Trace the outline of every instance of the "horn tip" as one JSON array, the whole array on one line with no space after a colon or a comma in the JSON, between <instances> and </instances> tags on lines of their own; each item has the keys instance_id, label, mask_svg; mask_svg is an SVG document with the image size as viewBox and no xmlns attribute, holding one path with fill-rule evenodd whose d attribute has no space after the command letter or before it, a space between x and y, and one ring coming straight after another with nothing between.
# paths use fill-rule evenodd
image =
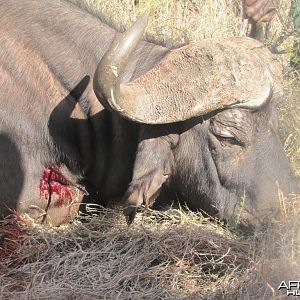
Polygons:
<instances>
[{"instance_id":1,"label":"horn tip","mask_svg":"<svg viewBox=\"0 0 300 300\"><path fill-rule=\"evenodd\" d=\"M137 17L136 23L137 25L142 27L145 28L147 27L149 20L149 13L144 13L142 14Z\"/></svg>"}]
</instances>

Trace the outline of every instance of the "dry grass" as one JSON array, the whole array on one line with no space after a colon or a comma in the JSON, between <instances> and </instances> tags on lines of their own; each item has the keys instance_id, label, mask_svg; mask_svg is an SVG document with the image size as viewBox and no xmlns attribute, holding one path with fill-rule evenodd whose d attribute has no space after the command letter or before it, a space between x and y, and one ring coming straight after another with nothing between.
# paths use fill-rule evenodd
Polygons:
<instances>
[{"instance_id":1,"label":"dry grass","mask_svg":"<svg viewBox=\"0 0 300 300\"><path fill-rule=\"evenodd\" d=\"M147 29L147 38L153 42L169 46L177 46L192 42L196 42L205 38L212 37L222 37L239 35L243 33L243 9L241 0L204 0L200 1L190 0L164 0L160 1L156 0L112 0L108 1L92 0L68 0L82 6L88 9L107 22L111 24L119 30L123 30L132 24L141 13L150 13L150 18L149 25ZM289 18L289 10L290 2L282 0L278 12L278 16L267 26L268 38L274 42L283 34L288 35L292 30Z\"/></svg>"},{"instance_id":2,"label":"dry grass","mask_svg":"<svg viewBox=\"0 0 300 300\"><path fill-rule=\"evenodd\" d=\"M294 71L286 74L286 100L281 103L280 110L280 130L281 138L283 142L285 150L291 162L298 177L300 178L300 85L299 72Z\"/></svg>"},{"instance_id":3,"label":"dry grass","mask_svg":"<svg viewBox=\"0 0 300 300\"><path fill-rule=\"evenodd\" d=\"M137 220L133 226L128 228L120 214L110 210L101 211L101 216L92 218L86 223L79 222L64 231L44 230L37 228L24 239L22 247L16 249L12 257L0 264L2 270L6 271L0 278L0 299L31 298L46 299L172 299L213 290L216 286L225 287L226 283L242 275L242 270L248 267L252 255L251 243L239 239L228 231L205 219L199 214L179 212L173 213L160 213L154 212Z\"/></svg>"},{"instance_id":4,"label":"dry grass","mask_svg":"<svg viewBox=\"0 0 300 300\"><path fill-rule=\"evenodd\" d=\"M288 205L283 198L283 220L274 224L270 230L247 238L215 221L205 218L200 214L175 210L165 213L151 212L143 217L140 214L133 226L128 227L119 211L101 210L99 216L83 217L79 221L67 228L54 229L37 227L29 231L21 225L19 230L14 221L0 225L0 237L2 244L0 263L0 299L221 299L271 299L281 295L277 289L278 284L283 280L300 279L297 267L300 257L300 225L298 204ZM152 17L148 33L149 38L165 45L176 45L199 40L204 37L240 35L241 13L240 1L217 0L187 1L179 0L175 1L140 0L136 6L133 0L113 0L109 1L91 0L71 0L75 2L89 3L91 10L102 11L101 17L122 28L128 26L142 11L150 11ZM280 127L281 137L288 155L298 175L300 176L300 133L299 104L300 86L297 76L287 73L286 90L286 101L282 103L280 110L281 123ZM280 16L273 24L269 34L269 43L275 43L282 36L281 32L291 33L290 23L288 19L288 1L281 1ZM292 41L291 36L281 45L290 52Z\"/></svg>"},{"instance_id":5,"label":"dry grass","mask_svg":"<svg viewBox=\"0 0 300 300\"><path fill-rule=\"evenodd\" d=\"M239 239L228 231L205 219L200 214L176 212L176 214L153 212L142 219L137 220L133 226L128 228L120 214L107 210L102 212L100 217L90 219L88 223L79 222L65 231L39 230L28 235L23 242L23 246L15 250L13 257L1 263L1 269L6 271L5 275L0 276L1 299L28 298L34 296L38 299L75 299L83 297L87 299L172 299L199 293L203 295L212 290L217 286L224 287L232 280L238 281L253 258L253 250L250 243Z\"/></svg>"},{"instance_id":6,"label":"dry grass","mask_svg":"<svg viewBox=\"0 0 300 300\"><path fill-rule=\"evenodd\" d=\"M289 218L287 222L275 224L271 231L247 238L238 235L215 221L209 220L200 214L175 210L164 213L151 211L145 216L140 215L132 227L128 227L120 213L116 211L101 209L98 217L83 217L78 222L67 228L54 229L37 227L27 233L20 239L18 234L19 246L14 248L10 256L0 262L0 299L183 299L218 299L222 297L242 299L268 299L278 294L277 287L281 280L298 279L297 267L300 256L300 221L295 218ZM8 240L15 239L13 235Z\"/></svg>"}]
</instances>

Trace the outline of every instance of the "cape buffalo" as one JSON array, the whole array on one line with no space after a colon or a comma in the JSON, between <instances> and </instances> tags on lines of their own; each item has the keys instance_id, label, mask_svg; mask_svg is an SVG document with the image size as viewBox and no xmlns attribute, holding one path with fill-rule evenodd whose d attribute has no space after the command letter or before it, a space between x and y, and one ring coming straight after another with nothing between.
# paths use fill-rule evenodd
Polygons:
<instances>
[{"instance_id":1,"label":"cape buffalo","mask_svg":"<svg viewBox=\"0 0 300 300\"><path fill-rule=\"evenodd\" d=\"M129 222L133 220L138 207L144 204L148 206L170 199L179 199L193 209L199 209L228 220L236 214L242 214L244 220L253 224L263 221L267 215L276 216L280 207L278 197L279 190L287 194L298 191L297 182L278 138L276 107L281 97L282 76L280 66L275 57L257 41L247 38L209 39L173 50L142 40L148 17L142 16L127 32L121 34L88 12L67 1L59 0L0 0L0 169L1 213L3 217L13 209L23 218L37 222L59 225L73 218L86 191L95 198L108 202L112 199L124 198L124 212Z\"/></svg>"}]
</instances>

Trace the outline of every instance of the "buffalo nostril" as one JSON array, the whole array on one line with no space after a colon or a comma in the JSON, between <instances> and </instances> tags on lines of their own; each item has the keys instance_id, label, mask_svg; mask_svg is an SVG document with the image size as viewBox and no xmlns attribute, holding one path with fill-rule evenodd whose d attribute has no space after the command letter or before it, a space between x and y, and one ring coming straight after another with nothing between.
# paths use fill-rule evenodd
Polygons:
<instances>
[{"instance_id":1,"label":"buffalo nostril","mask_svg":"<svg viewBox=\"0 0 300 300\"><path fill-rule=\"evenodd\" d=\"M123 213L126 219L127 224L130 225L132 224L135 218L138 208L137 206L127 206L127 207L123 209Z\"/></svg>"}]
</instances>

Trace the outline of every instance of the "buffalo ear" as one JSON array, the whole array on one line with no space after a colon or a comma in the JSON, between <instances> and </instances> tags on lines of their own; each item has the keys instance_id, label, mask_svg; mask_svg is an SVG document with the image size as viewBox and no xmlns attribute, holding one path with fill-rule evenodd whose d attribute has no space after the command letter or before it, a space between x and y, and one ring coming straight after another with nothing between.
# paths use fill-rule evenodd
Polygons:
<instances>
[{"instance_id":1,"label":"buffalo ear","mask_svg":"<svg viewBox=\"0 0 300 300\"><path fill-rule=\"evenodd\" d=\"M125 206L123 211L128 223L132 223L136 214L138 208L143 204L147 208L152 206L159 195L163 184L167 181L171 174L174 161L172 150L172 145L174 145L174 135L157 137L145 139L141 141L138 147L137 155L134 167L132 180L124 197Z\"/></svg>"}]
</instances>

